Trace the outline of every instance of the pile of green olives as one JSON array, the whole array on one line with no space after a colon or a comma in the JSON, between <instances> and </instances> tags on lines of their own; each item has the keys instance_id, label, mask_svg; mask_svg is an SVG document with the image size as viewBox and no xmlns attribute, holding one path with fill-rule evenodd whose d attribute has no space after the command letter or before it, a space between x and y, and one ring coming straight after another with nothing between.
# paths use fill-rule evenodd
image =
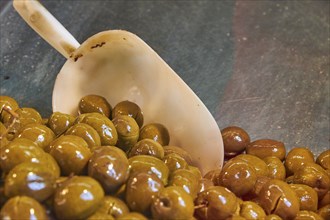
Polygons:
<instances>
[{"instance_id":1,"label":"pile of green olives","mask_svg":"<svg viewBox=\"0 0 330 220\"><path fill-rule=\"evenodd\" d=\"M315 160L313 153L307 148L294 148L287 153L283 142L267 139L251 141L247 132L242 128L233 126L222 129L221 134L224 142L225 162L222 167L210 171L203 176L198 168L194 166L193 160L188 152L179 147L170 145L170 134L165 125L156 122L144 124L143 110L135 103L127 100L118 103L113 107L104 97L92 94L84 97L79 101L77 116L56 112L52 113L48 118L43 118L36 109L21 106L10 96L0 96L0 219L54 219L120 220L169 219L206 220L263 219L267 220L288 219L330 219L330 150L323 152Z\"/></svg>"}]
</instances>

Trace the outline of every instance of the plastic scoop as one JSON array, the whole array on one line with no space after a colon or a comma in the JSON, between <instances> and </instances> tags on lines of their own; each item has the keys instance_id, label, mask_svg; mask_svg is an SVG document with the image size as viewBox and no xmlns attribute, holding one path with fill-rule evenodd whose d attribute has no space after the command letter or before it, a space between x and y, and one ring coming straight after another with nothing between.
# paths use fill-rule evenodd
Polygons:
<instances>
[{"instance_id":1,"label":"plastic scoop","mask_svg":"<svg viewBox=\"0 0 330 220\"><path fill-rule=\"evenodd\" d=\"M204 174L208 171L222 166L224 153L221 135L217 124L209 111L197 96L157 53L135 34L122 30L111 30L98 33L92 36L80 45L70 33L36 0L14 0L13 5L16 10L33 29L67 59L56 79L52 97L53 111L57 111L76 115L78 102L84 96L90 94L97 94L106 98L112 106L123 100L129 100L138 104L144 112L145 124L153 122L161 123L168 128L170 135L170 144L181 147L190 153L196 166L198 166Z\"/></svg>"}]
</instances>

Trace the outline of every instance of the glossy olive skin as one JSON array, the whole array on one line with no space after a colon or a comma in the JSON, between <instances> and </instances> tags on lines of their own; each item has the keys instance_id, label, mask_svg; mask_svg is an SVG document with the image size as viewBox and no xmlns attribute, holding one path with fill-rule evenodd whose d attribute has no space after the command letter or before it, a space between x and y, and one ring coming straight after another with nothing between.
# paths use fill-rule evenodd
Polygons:
<instances>
[{"instance_id":1,"label":"glossy olive skin","mask_svg":"<svg viewBox=\"0 0 330 220\"><path fill-rule=\"evenodd\" d=\"M139 140L146 139L151 139L156 141L162 145L163 146L169 145L170 140L170 136L168 130L163 124L157 123L149 123L151 124L147 124L141 128L139 136Z\"/></svg>"},{"instance_id":2,"label":"glossy olive skin","mask_svg":"<svg viewBox=\"0 0 330 220\"><path fill-rule=\"evenodd\" d=\"M168 186L160 191L158 195L154 197L153 201L151 205L151 210L153 219L165 220L172 219L190 219L193 217L194 209L194 203L192 197L187 193L180 187L176 186Z\"/></svg>"},{"instance_id":3,"label":"glossy olive skin","mask_svg":"<svg viewBox=\"0 0 330 220\"><path fill-rule=\"evenodd\" d=\"M142 213L149 214L150 212L150 206L152 202L153 197L155 197L164 187L163 183L155 174L151 173L145 173L136 173L130 176L127 182L126 187L126 202L130 210Z\"/></svg>"},{"instance_id":4,"label":"glossy olive skin","mask_svg":"<svg viewBox=\"0 0 330 220\"><path fill-rule=\"evenodd\" d=\"M107 193L113 193L117 191L126 181L128 177L129 173L129 163L125 153L120 149L114 146L100 146L102 147L95 148L93 156L90 158L88 166L88 175L94 178L99 181L103 188Z\"/></svg>"},{"instance_id":5,"label":"glossy olive skin","mask_svg":"<svg viewBox=\"0 0 330 220\"><path fill-rule=\"evenodd\" d=\"M68 128L72 126L75 120L75 117L71 115L63 113L58 112L54 112L49 118L48 123L49 128L54 132L56 136L58 136L64 133Z\"/></svg>"},{"instance_id":6,"label":"glossy olive skin","mask_svg":"<svg viewBox=\"0 0 330 220\"><path fill-rule=\"evenodd\" d=\"M101 140L99 135L95 129L89 125L84 123L80 123L72 126L65 132L65 135L73 135L78 136L84 139L87 143L90 149L93 150L93 148L97 146L101 146Z\"/></svg>"},{"instance_id":7,"label":"glossy olive skin","mask_svg":"<svg viewBox=\"0 0 330 220\"><path fill-rule=\"evenodd\" d=\"M255 169L247 162L242 160L236 159L236 161L233 157L233 159L229 160L224 166L219 176L219 179L222 186L226 187L238 196L242 196L250 192L253 188L257 178L257 174Z\"/></svg>"},{"instance_id":8,"label":"glossy olive skin","mask_svg":"<svg viewBox=\"0 0 330 220\"><path fill-rule=\"evenodd\" d=\"M188 169L189 170L195 175L198 180L201 180L203 177L201 172L198 167L194 166L190 166L189 164Z\"/></svg>"},{"instance_id":9,"label":"glossy olive skin","mask_svg":"<svg viewBox=\"0 0 330 220\"><path fill-rule=\"evenodd\" d=\"M117 218L115 219L118 220L148 220L145 216L140 213L136 212L132 212L128 213L124 215Z\"/></svg>"},{"instance_id":10,"label":"glossy olive skin","mask_svg":"<svg viewBox=\"0 0 330 220\"><path fill-rule=\"evenodd\" d=\"M244 151L247 146L250 142L250 138L248 134L243 128L236 126L230 126L221 130L222 139L223 139L225 155L236 155Z\"/></svg>"},{"instance_id":11,"label":"glossy olive skin","mask_svg":"<svg viewBox=\"0 0 330 220\"><path fill-rule=\"evenodd\" d=\"M118 140L116 145L126 152L130 150L137 142L139 137L139 127L135 120L131 117L127 115L117 115L112 121L117 131L118 136Z\"/></svg>"},{"instance_id":12,"label":"glossy olive skin","mask_svg":"<svg viewBox=\"0 0 330 220\"><path fill-rule=\"evenodd\" d=\"M304 163L304 166L300 166L302 167L296 171L293 176L293 183L300 184L304 184L309 186L313 188L317 193L319 198L320 198L327 193L327 192L330 188L330 178L329 176L323 168L319 165L315 163Z\"/></svg>"},{"instance_id":13,"label":"glossy olive skin","mask_svg":"<svg viewBox=\"0 0 330 220\"><path fill-rule=\"evenodd\" d=\"M269 170L269 177L274 179L285 180L286 176L286 170L284 165L281 160L278 157L272 156L268 157L263 158L263 159L267 165Z\"/></svg>"},{"instance_id":14,"label":"glossy olive skin","mask_svg":"<svg viewBox=\"0 0 330 220\"><path fill-rule=\"evenodd\" d=\"M317 215L318 214L322 217L324 218L322 219L330 219L330 204L329 204L325 206L324 206L317 211Z\"/></svg>"},{"instance_id":15,"label":"glossy olive skin","mask_svg":"<svg viewBox=\"0 0 330 220\"><path fill-rule=\"evenodd\" d=\"M39 159L39 163L43 166L51 170L53 174L56 178L60 177L61 171L59 166L57 162L54 158L53 156L48 153L45 152L43 156Z\"/></svg>"},{"instance_id":16,"label":"glossy olive skin","mask_svg":"<svg viewBox=\"0 0 330 220\"><path fill-rule=\"evenodd\" d=\"M6 128L2 122L0 122L0 148L8 144L9 142L9 141L6 136Z\"/></svg>"},{"instance_id":17,"label":"glossy olive skin","mask_svg":"<svg viewBox=\"0 0 330 220\"><path fill-rule=\"evenodd\" d=\"M53 131L49 128L47 126L40 124L32 123L25 126L17 132L17 137L22 138L26 138L31 140L35 142L39 147L43 149L47 146L55 139L55 135Z\"/></svg>"},{"instance_id":18,"label":"glossy olive skin","mask_svg":"<svg viewBox=\"0 0 330 220\"><path fill-rule=\"evenodd\" d=\"M278 157L282 162L284 159L286 154L286 150L284 145L282 142L270 139L262 139L251 142L246 148L246 153L249 154L254 155L262 159L269 156L273 156Z\"/></svg>"},{"instance_id":19,"label":"glossy olive skin","mask_svg":"<svg viewBox=\"0 0 330 220\"><path fill-rule=\"evenodd\" d=\"M269 214L271 215L267 215L264 219L265 220L282 220L282 218L277 215L273 214Z\"/></svg>"},{"instance_id":20,"label":"glossy olive skin","mask_svg":"<svg viewBox=\"0 0 330 220\"><path fill-rule=\"evenodd\" d=\"M54 192L55 188L55 182L57 177L53 174L52 170L49 169L41 164L28 162L30 163L22 163L14 167L8 174L5 179L5 194L7 197L22 196L28 196L33 198L40 202L46 200Z\"/></svg>"},{"instance_id":21,"label":"glossy olive skin","mask_svg":"<svg viewBox=\"0 0 330 220\"><path fill-rule=\"evenodd\" d=\"M252 166L253 166L256 171L257 176L269 176L269 170L267 165L263 160L256 156L247 154L241 154L233 158L233 160L242 160L247 162Z\"/></svg>"},{"instance_id":22,"label":"glossy olive skin","mask_svg":"<svg viewBox=\"0 0 330 220\"><path fill-rule=\"evenodd\" d=\"M192 198L196 198L199 191L201 187L201 182L199 178L191 171L187 169L179 169L172 172L169 178L169 182L168 185L177 186L182 187L188 194L192 196Z\"/></svg>"},{"instance_id":23,"label":"glossy olive skin","mask_svg":"<svg viewBox=\"0 0 330 220\"><path fill-rule=\"evenodd\" d=\"M40 162L41 158L44 156L45 152L32 141L28 139L24 138L17 138L5 146L0 149L0 166L4 173L8 173L12 168L21 163L26 162L36 162L36 163Z\"/></svg>"},{"instance_id":24,"label":"glossy olive skin","mask_svg":"<svg viewBox=\"0 0 330 220\"><path fill-rule=\"evenodd\" d=\"M220 168L216 168L218 169L211 170L207 172L204 176L205 179L208 179L212 181L214 185L221 185L221 180L220 176L222 169Z\"/></svg>"},{"instance_id":25,"label":"glossy olive skin","mask_svg":"<svg viewBox=\"0 0 330 220\"><path fill-rule=\"evenodd\" d=\"M256 219L256 220L265 218L266 216L266 214L262 207L257 204L257 203L250 201L244 201L240 206L240 215L245 218L248 219Z\"/></svg>"},{"instance_id":26,"label":"glossy olive skin","mask_svg":"<svg viewBox=\"0 0 330 220\"><path fill-rule=\"evenodd\" d=\"M296 195L294 190L286 183L280 180L273 179L264 184L258 195L258 202L263 208L267 214L275 214L279 216L284 219L293 219L300 209L299 200Z\"/></svg>"},{"instance_id":27,"label":"glossy olive skin","mask_svg":"<svg viewBox=\"0 0 330 220\"><path fill-rule=\"evenodd\" d=\"M171 173L178 169L187 169L188 167L188 163L179 155L175 153L172 153L165 156L164 156L163 160L166 165Z\"/></svg>"},{"instance_id":28,"label":"glossy olive skin","mask_svg":"<svg viewBox=\"0 0 330 220\"><path fill-rule=\"evenodd\" d=\"M7 96L0 96L0 120L3 122L8 121L10 116L10 114L2 109L6 106L10 109L10 110L15 111L19 108L19 106L16 100L11 97Z\"/></svg>"},{"instance_id":29,"label":"glossy olive skin","mask_svg":"<svg viewBox=\"0 0 330 220\"><path fill-rule=\"evenodd\" d=\"M179 155L184 158L186 162L190 165L194 162L193 161L189 153L183 149L177 146L173 146L171 145L169 146L163 146L164 151L164 155L169 155L167 154L175 153Z\"/></svg>"},{"instance_id":30,"label":"glossy olive skin","mask_svg":"<svg viewBox=\"0 0 330 220\"><path fill-rule=\"evenodd\" d=\"M111 115L112 108L108 101L103 97L98 95L90 94L92 95L88 95L81 98L78 105L78 110L79 114L97 112L102 114L109 118Z\"/></svg>"},{"instance_id":31,"label":"glossy olive skin","mask_svg":"<svg viewBox=\"0 0 330 220\"><path fill-rule=\"evenodd\" d=\"M200 219L225 219L229 217L234 214L238 206L238 200L234 193L233 193L226 188L221 186L214 186L198 194L197 200L196 198L195 203L197 207L195 211L196 216Z\"/></svg>"},{"instance_id":32,"label":"glossy olive skin","mask_svg":"<svg viewBox=\"0 0 330 220\"><path fill-rule=\"evenodd\" d=\"M85 123L91 126L96 130L100 137L101 141L101 145L106 146L115 146L118 140L118 135L115 127L113 123L110 119L103 115L99 113L86 113L80 115L76 118L75 123Z\"/></svg>"},{"instance_id":33,"label":"glossy olive skin","mask_svg":"<svg viewBox=\"0 0 330 220\"><path fill-rule=\"evenodd\" d=\"M47 220L46 210L44 208L39 202L34 199L30 197L24 196L17 196L10 199L9 199L1 209L0 214L0 218L3 219L28 219L43 220Z\"/></svg>"},{"instance_id":34,"label":"glossy olive skin","mask_svg":"<svg viewBox=\"0 0 330 220\"><path fill-rule=\"evenodd\" d=\"M198 193L206 190L214 186L214 184L210 179L202 178L200 181L200 187Z\"/></svg>"},{"instance_id":35,"label":"glossy olive skin","mask_svg":"<svg viewBox=\"0 0 330 220\"><path fill-rule=\"evenodd\" d=\"M312 211L302 210L303 211L299 211L295 217L294 220L323 220L323 218L319 215L316 213Z\"/></svg>"},{"instance_id":36,"label":"glossy olive skin","mask_svg":"<svg viewBox=\"0 0 330 220\"><path fill-rule=\"evenodd\" d=\"M54 196L54 211L57 218L62 219L84 219L91 215L91 214L95 212L101 203L104 196L104 192L101 186L97 181L90 177L84 176L74 176L67 180L63 185L56 189Z\"/></svg>"},{"instance_id":37,"label":"glossy olive skin","mask_svg":"<svg viewBox=\"0 0 330 220\"><path fill-rule=\"evenodd\" d=\"M261 176L257 177L256 181L252 190L247 196L247 197L254 198L259 195L260 192L262 188L267 182L271 180L271 178L266 176Z\"/></svg>"},{"instance_id":38,"label":"glossy olive skin","mask_svg":"<svg viewBox=\"0 0 330 220\"><path fill-rule=\"evenodd\" d=\"M330 204L330 191L329 189L325 195L322 196L324 197L319 198L318 208L322 208L322 207L327 205Z\"/></svg>"},{"instance_id":39,"label":"glossy olive skin","mask_svg":"<svg viewBox=\"0 0 330 220\"><path fill-rule=\"evenodd\" d=\"M128 159L129 161L130 169L130 173L141 172L153 173L157 175L162 181L166 186L168 182L169 173L169 170L165 163L161 160L155 157L147 155L138 155Z\"/></svg>"},{"instance_id":40,"label":"glossy olive skin","mask_svg":"<svg viewBox=\"0 0 330 220\"><path fill-rule=\"evenodd\" d=\"M115 218L111 215L106 214L98 212L95 212L95 213L88 217L87 220L115 220Z\"/></svg>"},{"instance_id":41,"label":"glossy olive skin","mask_svg":"<svg viewBox=\"0 0 330 220\"><path fill-rule=\"evenodd\" d=\"M128 157L130 157L138 155L148 155L156 157L160 159L163 159L164 155L164 150L162 146L157 142L153 140L149 139L143 139L138 142L130 149L128 153Z\"/></svg>"},{"instance_id":42,"label":"glossy olive skin","mask_svg":"<svg viewBox=\"0 0 330 220\"><path fill-rule=\"evenodd\" d=\"M317 211L318 205L318 196L316 191L312 188L306 185L302 184L289 184L289 185L295 192L299 200L300 204L300 210Z\"/></svg>"},{"instance_id":43,"label":"glossy olive skin","mask_svg":"<svg viewBox=\"0 0 330 220\"><path fill-rule=\"evenodd\" d=\"M313 163L314 161L314 156L312 152L309 149L300 147L296 147L289 151L285 160L285 162L284 164L286 168L287 175L291 175L295 173L304 163L309 163L307 162Z\"/></svg>"},{"instance_id":44,"label":"glossy olive skin","mask_svg":"<svg viewBox=\"0 0 330 220\"><path fill-rule=\"evenodd\" d=\"M316 162L316 163L320 165L325 169L330 169L330 150L327 150L323 152L317 157Z\"/></svg>"},{"instance_id":45,"label":"glossy olive skin","mask_svg":"<svg viewBox=\"0 0 330 220\"><path fill-rule=\"evenodd\" d=\"M129 209L124 201L116 197L107 195L103 199L100 206L97 210L98 213L102 213L105 214L110 215L117 219L117 218L129 213Z\"/></svg>"},{"instance_id":46,"label":"glossy olive skin","mask_svg":"<svg viewBox=\"0 0 330 220\"><path fill-rule=\"evenodd\" d=\"M141 109L136 103L126 100L116 104L116 105L113 109L112 114L112 118L114 118L118 115L127 115L135 119L140 128L143 126L144 118L143 113Z\"/></svg>"},{"instance_id":47,"label":"glossy olive skin","mask_svg":"<svg viewBox=\"0 0 330 220\"><path fill-rule=\"evenodd\" d=\"M72 173L78 175L83 173L87 165L89 159L92 155L87 143L85 142L83 138L77 136L71 135L64 135L66 136L61 136L53 141L50 146L51 147L45 149L45 151L52 155L57 162L61 170L61 175L67 176Z\"/></svg>"}]
</instances>

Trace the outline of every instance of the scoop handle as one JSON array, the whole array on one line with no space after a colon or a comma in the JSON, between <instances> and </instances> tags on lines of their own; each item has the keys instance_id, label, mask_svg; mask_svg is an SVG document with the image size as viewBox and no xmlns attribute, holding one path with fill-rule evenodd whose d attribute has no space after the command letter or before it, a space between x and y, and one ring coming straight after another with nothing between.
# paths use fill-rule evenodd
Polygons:
<instances>
[{"instance_id":1,"label":"scoop handle","mask_svg":"<svg viewBox=\"0 0 330 220\"><path fill-rule=\"evenodd\" d=\"M69 58L70 56L80 45L78 42L66 29L39 1L35 0L14 0L13 5L16 10L29 26L33 29L45 40L54 48L64 56L64 57Z\"/></svg>"}]
</instances>

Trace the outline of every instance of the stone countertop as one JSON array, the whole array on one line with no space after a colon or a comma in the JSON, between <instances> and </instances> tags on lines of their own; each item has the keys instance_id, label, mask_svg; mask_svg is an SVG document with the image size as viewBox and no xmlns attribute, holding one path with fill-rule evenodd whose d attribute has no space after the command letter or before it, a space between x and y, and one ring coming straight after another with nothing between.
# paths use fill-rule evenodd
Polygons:
<instances>
[{"instance_id":1,"label":"stone countertop","mask_svg":"<svg viewBox=\"0 0 330 220\"><path fill-rule=\"evenodd\" d=\"M330 63L329 59L330 41L329 1L151 1L90 1L86 0L72 1L61 0L53 1L43 0L45 7L81 42L97 32L109 29L125 29L138 35L148 44L169 64L203 101L213 115L221 129L230 125L242 126L250 135L252 140L267 138L283 141L288 149L299 146L309 146L316 155L329 147L330 136L329 121L329 104L330 94L329 75ZM13 96L22 106L34 107L45 117L50 116L52 90L56 75L66 60L38 36L17 14L8 0L0 0L0 94Z\"/></svg>"}]
</instances>

